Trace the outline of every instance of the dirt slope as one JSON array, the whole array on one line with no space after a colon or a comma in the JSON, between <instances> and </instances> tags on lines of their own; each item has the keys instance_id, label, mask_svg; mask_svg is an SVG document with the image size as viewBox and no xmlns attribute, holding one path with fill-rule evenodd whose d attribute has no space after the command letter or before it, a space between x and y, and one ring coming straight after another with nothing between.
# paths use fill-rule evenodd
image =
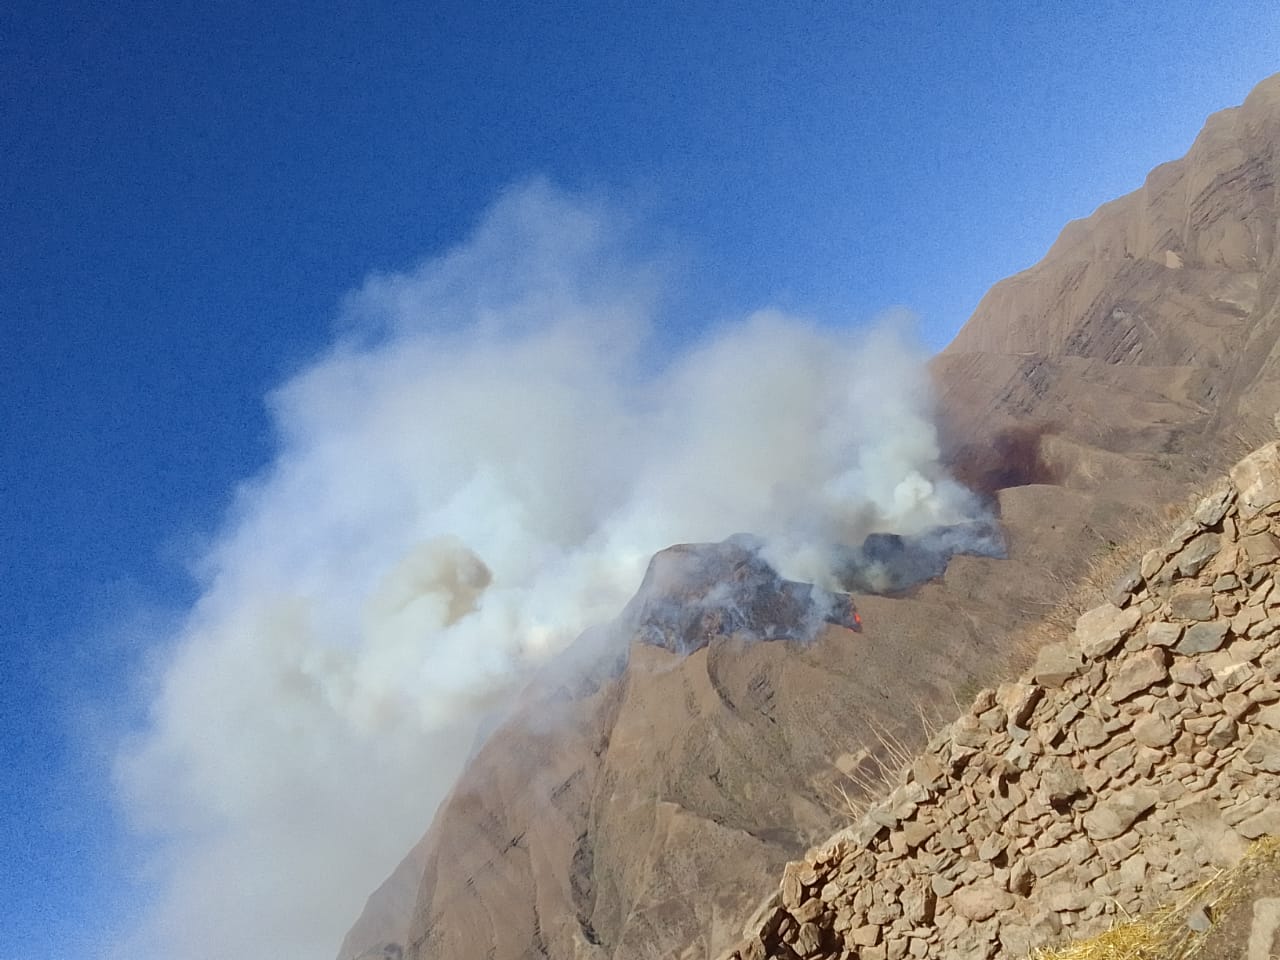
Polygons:
<instances>
[{"instance_id":1,"label":"dirt slope","mask_svg":"<svg viewBox=\"0 0 1280 960\"><path fill-rule=\"evenodd\" d=\"M1069 226L1040 265L995 286L954 342L933 364L956 472L996 496L1010 549L1009 561L957 557L943 578L902 599L859 598L865 633L830 628L810 645L778 641L745 644L723 635L686 657L649 645L631 644L626 664L588 684L562 685L549 677L531 687L520 714L491 737L442 806L421 846L426 858L404 955L424 959L711 957L730 944L783 863L831 832L840 817L827 789L843 759L874 743L872 725L915 737L914 703L950 704L1005 668L1018 639L1143 510L1181 498L1194 480L1217 472L1267 432L1280 399L1276 173L1280 131L1280 76L1261 84L1242 107L1213 116L1186 158L1157 168L1142 189ZM363 943L348 942L342 960L379 942L370 924Z\"/></svg>"}]
</instances>

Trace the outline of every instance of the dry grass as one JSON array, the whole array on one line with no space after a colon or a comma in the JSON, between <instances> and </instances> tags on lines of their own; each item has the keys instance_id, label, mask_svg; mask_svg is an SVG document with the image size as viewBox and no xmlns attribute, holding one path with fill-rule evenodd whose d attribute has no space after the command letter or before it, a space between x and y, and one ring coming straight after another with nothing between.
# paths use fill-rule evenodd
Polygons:
<instances>
[{"instance_id":1,"label":"dry grass","mask_svg":"<svg viewBox=\"0 0 1280 960\"><path fill-rule=\"evenodd\" d=\"M1080 615L1108 599L1120 579L1129 572L1137 569L1145 552L1168 538L1176 527L1185 521L1208 491L1209 484L1196 489L1179 500L1136 508L1116 518L1103 529L1093 529L1100 546L1085 563L1083 572L1073 578L1057 575L1057 598L1030 612L1034 621L1011 639L1010 676L1019 675L1031 666L1040 648L1046 644L1063 640L1072 633Z\"/></svg>"},{"instance_id":2,"label":"dry grass","mask_svg":"<svg viewBox=\"0 0 1280 960\"><path fill-rule=\"evenodd\" d=\"M1210 931L1198 933L1187 927L1187 915L1197 907L1205 907L1211 919L1226 915L1250 887L1254 874L1264 866L1280 864L1280 837L1272 836L1255 841L1237 866L1221 871L1190 890L1178 900L1139 918L1129 919L1094 937L1056 948L1036 950L1031 956L1033 960L1194 960Z\"/></svg>"},{"instance_id":3,"label":"dry grass","mask_svg":"<svg viewBox=\"0 0 1280 960\"><path fill-rule=\"evenodd\" d=\"M1202 478L1184 497L1165 502L1133 505L1092 530L1099 546L1085 562L1083 571L1053 576L1053 597L1024 611L1033 623L1014 638L1012 666L1015 674L1031 664L1040 645L1070 635L1079 615L1107 598L1121 575L1139 564L1143 553L1166 539L1178 525L1184 522L1210 487L1238 461L1260 447L1276 439L1276 424L1269 418L1252 418L1239 423L1231 432L1223 432L1188 443L1188 449L1178 449L1179 476ZM1150 473L1160 473L1155 464Z\"/></svg>"},{"instance_id":4,"label":"dry grass","mask_svg":"<svg viewBox=\"0 0 1280 960\"><path fill-rule=\"evenodd\" d=\"M1275 438L1274 426L1269 422L1245 423L1231 434L1217 437L1214 447L1182 454L1193 466L1193 472L1203 477L1203 481L1179 499L1139 506L1116 516L1103 527L1092 530L1100 546L1086 562L1083 573L1075 577L1057 576L1057 598L1029 612L1035 622L1015 638L1013 664L1015 674L1029 666L1043 643L1060 640L1071 633L1080 614L1104 601L1122 575L1137 567L1145 551L1168 539L1174 529L1186 520L1209 490L1239 460Z\"/></svg>"},{"instance_id":5,"label":"dry grass","mask_svg":"<svg viewBox=\"0 0 1280 960\"><path fill-rule=\"evenodd\" d=\"M1056 574L1058 598L1026 612L1031 624L1011 638L1010 655L1001 676L987 678L991 685L1022 675L1031 667L1041 646L1069 637L1081 613L1103 601L1123 572L1136 567L1145 551L1164 539L1189 515L1204 493L1199 490L1185 501L1128 512L1104 531L1094 531L1101 546L1088 563L1085 573L1075 579ZM918 754L884 726L868 721L866 742L872 746L857 753L847 769L836 769L831 780L819 786L819 793L828 809L853 823L888 792ZM928 715L919 703L914 707L923 736L919 742L927 743L946 722L940 713ZM952 690L956 716L964 712L977 689L960 699Z\"/></svg>"},{"instance_id":6,"label":"dry grass","mask_svg":"<svg viewBox=\"0 0 1280 960\"><path fill-rule=\"evenodd\" d=\"M987 678L990 685L1021 676L1029 670L1042 646L1069 638L1081 614L1107 599L1122 576L1138 567L1145 552L1164 541L1189 517L1201 500L1235 462L1275 437L1269 423L1221 438L1218 449L1198 453L1196 465L1207 479L1180 499L1135 507L1115 516L1104 527L1092 529L1100 546L1086 562L1083 573L1074 577L1051 572L1050 579L1055 581L1054 597L1024 611L1029 624L1010 636L1009 655L1002 675ZM829 809L856 823L871 805L883 798L917 755L885 727L869 722L871 748L858 751L850 770L837 769L832 780L818 787ZM918 704L915 708L927 743L945 722L940 713L929 717ZM957 715L968 709L953 693Z\"/></svg>"},{"instance_id":7,"label":"dry grass","mask_svg":"<svg viewBox=\"0 0 1280 960\"><path fill-rule=\"evenodd\" d=\"M873 720L866 720L865 727L868 735L862 742L873 744L855 754L849 769L836 769L835 777L821 789L829 809L852 824L858 822L875 803L884 798L896 783L900 781L920 752L885 726ZM940 714L927 711L918 703L914 709L923 744L932 739L945 723Z\"/></svg>"}]
</instances>

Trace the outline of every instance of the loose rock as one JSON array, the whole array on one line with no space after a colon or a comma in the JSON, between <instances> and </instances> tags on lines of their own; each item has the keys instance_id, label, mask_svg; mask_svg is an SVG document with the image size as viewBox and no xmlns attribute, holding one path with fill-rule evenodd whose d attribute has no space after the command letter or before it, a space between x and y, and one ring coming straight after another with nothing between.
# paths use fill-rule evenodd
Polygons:
<instances>
[{"instance_id":1,"label":"loose rock","mask_svg":"<svg viewBox=\"0 0 1280 960\"><path fill-rule=\"evenodd\" d=\"M1113 676L1111 683L1111 697L1114 702L1119 702L1168 678L1168 654L1158 646L1144 650L1125 659Z\"/></svg>"},{"instance_id":2,"label":"loose rock","mask_svg":"<svg viewBox=\"0 0 1280 960\"><path fill-rule=\"evenodd\" d=\"M1271 443L1255 451L1236 464L1230 471L1231 481L1238 493L1237 504L1241 518L1248 520L1258 515L1268 507L1280 500L1280 443Z\"/></svg>"},{"instance_id":3,"label":"loose rock","mask_svg":"<svg viewBox=\"0 0 1280 960\"><path fill-rule=\"evenodd\" d=\"M1178 652L1185 655L1199 654L1217 650L1224 644L1228 631L1228 623L1220 621L1196 623L1187 629L1175 647Z\"/></svg>"},{"instance_id":4,"label":"loose rock","mask_svg":"<svg viewBox=\"0 0 1280 960\"><path fill-rule=\"evenodd\" d=\"M1086 831L1091 839L1110 839L1123 833L1142 815L1156 805L1159 796L1152 788L1136 787L1117 793L1108 802L1100 804L1086 814L1083 823Z\"/></svg>"},{"instance_id":5,"label":"loose rock","mask_svg":"<svg viewBox=\"0 0 1280 960\"><path fill-rule=\"evenodd\" d=\"M956 892L952 898L952 904L957 914L971 921L985 921L997 913L1009 909L1013 904L1013 898L1006 892L987 882L966 887Z\"/></svg>"}]
</instances>

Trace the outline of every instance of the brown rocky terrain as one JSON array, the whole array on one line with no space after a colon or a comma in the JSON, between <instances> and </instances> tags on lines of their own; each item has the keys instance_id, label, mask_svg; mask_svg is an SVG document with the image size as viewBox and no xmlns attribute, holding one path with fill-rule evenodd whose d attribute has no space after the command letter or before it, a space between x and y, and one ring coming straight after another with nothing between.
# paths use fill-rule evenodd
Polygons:
<instances>
[{"instance_id":1,"label":"brown rocky terrain","mask_svg":"<svg viewBox=\"0 0 1280 960\"><path fill-rule=\"evenodd\" d=\"M1280 456L1280 443L1271 443L1245 458L1200 503L1166 543L1148 552L1111 601L1083 614L1070 641L1042 647L1032 670L1019 680L981 691L960 718L932 738L879 803L811 856L786 866L781 884L730 959L796 958L1019 957L1054 941L1097 933L1124 917L1149 912L1240 862L1251 841L1280 833ZM1196 902L1181 925L1205 908Z\"/></svg>"},{"instance_id":2,"label":"brown rocky terrain","mask_svg":"<svg viewBox=\"0 0 1280 960\"><path fill-rule=\"evenodd\" d=\"M423 958L711 958L729 948L783 866L839 828L845 815L831 788L885 736L921 742L913 704L946 705L1011 672L1039 621L1069 593L1094 560L1151 528L1152 518L1269 434L1280 399L1280 262L1276 248L1280 130L1280 76L1261 83L1241 107L1214 115L1185 158L1155 169L1141 189L1068 226L1042 262L995 287L933 368L952 465L960 478L992 496L1008 546L1008 559L956 556L941 577L896 597L857 596L864 632L829 626L806 643L782 630L769 642L752 642L710 623L690 654L633 640L620 663L573 680L552 670L532 684L514 715L488 739L438 813L402 878L418 876L410 918L387 904L406 895L406 884L386 884L344 946L341 960L365 953Z\"/></svg>"},{"instance_id":3,"label":"brown rocky terrain","mask_svg":"<svg viewBox=\"0 0 1280 960\"><path fill-rule=\"evenodd\" d=\"M1046 454L1068 484L1087 486L1124 472L1201 466L1237 433L1256 430L1280 408L1280 374L1275 340L1280 275L1277 271L1277 177L1280 171L1280 79L1272 77L1257 86L1242 106L1212 115L1184 158L1155 168L1139 190L1102 206L1091 217L1068 225L1040 264L995 285L935 364L942 408L961 433L987 440L1004 425L1035 423L1046 425L1051 436ZM1126 464L1098 454L1117 454Z\"/></svg>"}]
</instances>

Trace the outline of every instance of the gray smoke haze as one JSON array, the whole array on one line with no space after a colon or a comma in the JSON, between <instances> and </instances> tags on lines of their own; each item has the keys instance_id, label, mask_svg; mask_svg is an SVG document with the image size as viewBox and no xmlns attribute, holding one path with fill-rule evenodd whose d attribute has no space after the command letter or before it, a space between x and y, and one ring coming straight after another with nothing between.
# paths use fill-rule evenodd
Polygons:
<instances>
[{"instance_id":1,"label":"gray smoke haze","mask_svg":"<svg viewBox=\"0 0 1280 960\"><path fill-rule=\"evenodd\" d=\"M661 266L629 256L624 232L604 208L534 182L504 194L465 244L406 273L375 276L347 300L342 340L268 397L279 445L271 468L239 489L234 508L198 564L203 594L157 664L148 722L119 751L117 777L122 802L139 834L154 842L158 896L121 954L314 960L331 956L368 895L419 836L460 768L481 715L503 703L522 678L589 626L615 617L638 586L653 552L676 542L714 541L744 530L765 538L769 561L789 579L829 583L833 550L879 530L908 534L980 517L972 497L942 472L923 358L893 327L850 334L765 310L704 334L659 363L650 347Z\"/></svg>"}]
</instances>

